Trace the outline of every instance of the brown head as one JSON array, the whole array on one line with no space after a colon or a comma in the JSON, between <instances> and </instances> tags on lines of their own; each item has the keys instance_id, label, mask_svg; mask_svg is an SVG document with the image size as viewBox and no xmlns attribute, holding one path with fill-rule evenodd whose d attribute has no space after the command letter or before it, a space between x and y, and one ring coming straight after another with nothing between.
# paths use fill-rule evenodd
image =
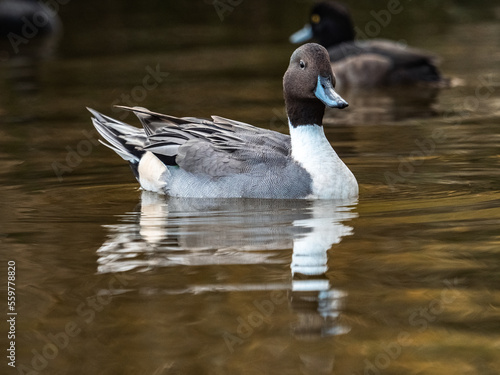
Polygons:
<instances>
[{"instance_id":1,"label":"brown head","mask_svg":"<svg viewBox=\"0 0 500 375\"><path fill-rule=\"evenodd\" d=\"M289 66L284 76L283 83L284 95L286 108L289 120L293 126L314 124L321 125L326 105L333 108L345 108L348 104L334 91L335 83L335 77L332 71L328 53L325 48L318 44L312 43L308 43L296 49L291 57Z\"/></svg>"}]
</instances>

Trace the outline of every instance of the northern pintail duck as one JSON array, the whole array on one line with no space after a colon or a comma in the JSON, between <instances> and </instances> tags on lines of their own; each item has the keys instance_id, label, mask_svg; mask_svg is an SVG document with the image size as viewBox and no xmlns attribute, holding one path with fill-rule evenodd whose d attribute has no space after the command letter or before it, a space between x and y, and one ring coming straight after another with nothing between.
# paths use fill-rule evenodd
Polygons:
<instances>
[{"instance_id":1,"label":"northern pintail duck","mask_svg":"<svg viewBox=\"0 0 500 375\"><path fill-rule=\"evenodd\" d=\"M314 38L320 44L327 48L339 86L364 87L372 87L392 85L424 83L439 86L445 86L449 81L442 77L437 67L437 58L429 52L409 47L403 44L383 39L361 40L355 41L355 28L348 9L340 3L332 2L322 2L312 6L309 21L302 29L290 36L290 42L295 43L300 43Z\"/></svg>"},{"instance_id":2,"label":"northern pintail duck","mask_svg":"<svg viewBox=\"0 0 500 375\"><path fill-rule=\"evenodd\" d=\"M255 127L248 124L216 116L209 120L190 117L179 118L152 112L143 108L123 108L134 112L142 124L143 129L136 128L90 109L94 126L107 143L103 143L130 163L137 179L144 190L180 197L222 198L327 199L346 199L358 196L358 185L354 176L332 148L324 133L322 121L326 105L333 108L343 108L348 105L334 90L335 80L326 50L318 44L310 43L300 47L292 54L288 68L283 79L284 95L289 124L290 135Z\"/></svg>"}]
</instances>

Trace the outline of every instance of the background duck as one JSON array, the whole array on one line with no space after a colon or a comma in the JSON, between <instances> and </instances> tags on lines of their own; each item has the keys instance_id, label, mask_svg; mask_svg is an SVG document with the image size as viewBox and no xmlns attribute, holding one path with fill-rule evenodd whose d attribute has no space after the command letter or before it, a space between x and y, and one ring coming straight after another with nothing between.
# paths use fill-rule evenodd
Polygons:
<instances>
[{"instance_id":1,"label":"background duck","mask_svg":"<svg viewBox=\"0 0 500 375\"><path fill-rule=\"evenodd\" d=\"M388 40L378 39L355 41L355 33L354 24L347 8L342 4L335 2L321 2L312 7L309 23L289 37L292 43L301 43L313 38L327 49L340 87L374 87L415 84L422 83L435 86L443 86L447 84L447 80L443 78L437 67L437 58L431 53Z\"/></svg>"},{"instance_id":2,"label":"background duck","mask_svg":"<svg viewBox=\"0 0 500 375\"><path fill-rule=\"evenodd\" d=\"M60 36L62 25L57 13L54 9L50 8L41 1L33 0L5 0L0 2L0 50L2 54L0 57L4 60L18 56L27 56L37 58L42 58L49 57L53 54Z\"/></svg>"},{"instance_id":3,"label":"background duck","mask_svg":"<svg viewBox=\"0 0 500 375\"><path fill-rule=\"evenodd\" d=\"M47 6L43 1L31 0L0 0L0 68L5 68L5 73L0 71L0 80L5 80L9 91L22 94L32 94L38 91L40 84L40 62L52 58L55 54L62 32L62 24L55 8Z\"/></svg>"}]
</instances>

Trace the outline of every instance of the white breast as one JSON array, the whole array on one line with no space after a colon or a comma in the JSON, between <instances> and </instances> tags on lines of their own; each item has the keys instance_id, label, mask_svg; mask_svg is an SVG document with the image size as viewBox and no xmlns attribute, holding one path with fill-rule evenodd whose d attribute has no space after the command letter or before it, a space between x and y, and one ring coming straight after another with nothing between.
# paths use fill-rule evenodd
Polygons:
<instances>
[{"instance_id":1,"label":"white breast","mask_svg":"<svg viewBox=\"0 0 500 375\"><path fill-rule=\"evenodd\" d=\"M152 153L148 151L142 157L139 163L138 169L139 177L139 182L142 188L147 191L150 191L162 194L165 194L165 189L167 182L167 178L166 173L169 174L169 172L165 164L164 164Z\"/></svg>"},{"instance_id":2,"label":"white breast","mask_svg":"<svg viewBox=\"0 0 500 375\"><path fill-rule=\"evenodd\" d=\"M320 199L344 199L350 197L356 197L358 194L358 185L355 177L334 151L324 133L323 127L316 125L302 125L295 127L290 125L290 129L292 152L292 157L296 161L310 174L313 182L313 193L307 198Z\"/></svg>"}]
</instances>

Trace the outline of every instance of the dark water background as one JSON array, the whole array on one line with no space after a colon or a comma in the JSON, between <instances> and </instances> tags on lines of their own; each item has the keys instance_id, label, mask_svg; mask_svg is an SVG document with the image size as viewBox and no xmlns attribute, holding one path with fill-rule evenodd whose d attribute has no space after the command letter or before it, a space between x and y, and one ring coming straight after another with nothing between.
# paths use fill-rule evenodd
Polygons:
<instances>
[{"instance_id":1,"label":"dark water background","mask_svg":"<svg viewBox=\"0 0 500 375\"><path fill-rule=\"evenodd\" d=\"M34 63L3 45L0 90L0 229L2 290L0 306L7 313L7 261L16 262L16 369L11 369L3 356L0 373L99 374L497 374L500 368L500 5L495 1L401 1L402 10L383 25L374 17L388 8L388 1L347 1L359 28L375 36L393 39L435 52L442 57L441 69L453 82L454 87L436 92L421 88L340 93L351 103L345 111L326 111L327 137L360 182L360 200L349 202L310 202L170 200L141 192L124 161L98 143L86 106L138 125L133 116L118 111L113 104L131 104L178 116L223 116L286 132L281 80L294 47L286 39L306 22L310 1L234 1L219 14L211 1L90 1L57 3L64 30L54 57ZM9 347L5 314L0 335L4 354ZM20 47L36 48L36 37Z\"/></svg>"}]
</instances>

